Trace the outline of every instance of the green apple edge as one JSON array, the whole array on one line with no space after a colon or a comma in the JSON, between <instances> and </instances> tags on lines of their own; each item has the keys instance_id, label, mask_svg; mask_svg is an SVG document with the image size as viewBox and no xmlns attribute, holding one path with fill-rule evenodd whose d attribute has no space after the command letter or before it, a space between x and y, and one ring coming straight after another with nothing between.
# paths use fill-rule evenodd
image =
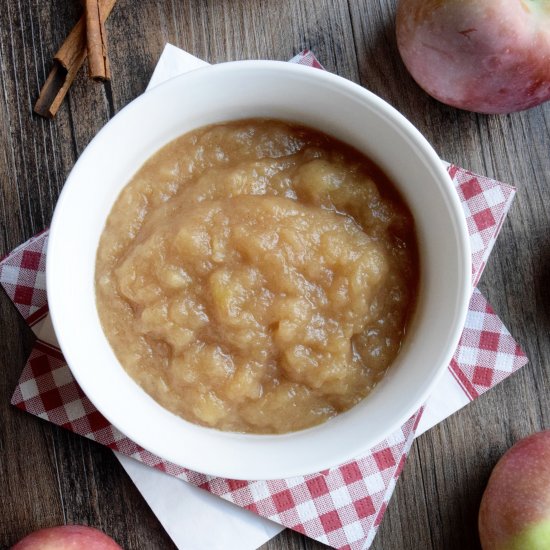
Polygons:
<instances>
[{"instance_id":1,"label":"green apple edge","mask_svg":"<svg viewBox=\"0 0 550 550\"><path fill-rule=\"evenodd\" d=\"M504 546L503 550L546 550L550 549L550 519L547 519L528 526L528 527L515 536Z\"/></svg>"},{"instance_id":2,"label":"green apple edge","mask_svg":"<svg viewBox=\"0 0 550 550\"><path fill-rule=\"evenodd\" d=\"M532 11L538 13L542 13L550 17L550 0L521 0L521 2L528 11Z\"/></svg>"}]
</instances>

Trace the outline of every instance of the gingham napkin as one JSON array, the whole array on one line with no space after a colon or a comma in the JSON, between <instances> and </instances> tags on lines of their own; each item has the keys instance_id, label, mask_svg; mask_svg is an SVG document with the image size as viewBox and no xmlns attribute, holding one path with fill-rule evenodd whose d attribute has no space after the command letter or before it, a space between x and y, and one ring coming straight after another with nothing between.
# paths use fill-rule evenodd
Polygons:
<instances>
[{"instance_id":1,"label":"gingham napkin","mask_svg":"<svg viewBox=\"0 0 550 550\"><path fill-rule=\"evenodd\" d=\"M434 423L433 419L443 418L490 388L527 363L526 357L479 291L474 289L463 334L446 376L424 408L411 417L399 430L364 456L324 472L283 480L261 481L237 481L211 477L185 469L164 461L141 448L115 429L93 406L77 385L58 348L38 339L26 365L11 402L22 409L89 438L153 467L184 480L238 505L335 548L366 549L372 542L416 434ZM473 288L478 281L515 193L512 187L450 165L448 169L462 203L471 239ZM45 288L45 255L48 235L46 231L23 244L0 262L0 282L29 325L39 332L48 329L48 309ZM291 61L322 68L311 52L303 52ZM460 396L453 400L448 397L457 389ZM449 402L442 406L440 399L446 395Z\"/></svg>"}]
</instances>

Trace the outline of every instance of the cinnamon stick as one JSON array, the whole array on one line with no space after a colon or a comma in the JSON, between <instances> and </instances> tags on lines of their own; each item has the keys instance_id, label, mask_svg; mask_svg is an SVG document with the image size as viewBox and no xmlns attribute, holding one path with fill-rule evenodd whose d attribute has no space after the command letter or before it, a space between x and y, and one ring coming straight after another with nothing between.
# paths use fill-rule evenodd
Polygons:
<instances>
[{"instance_id":1,"label":"cinnamon stick","mask_svg":"<svg viewBox=\"0 0 550 550\"><path fill-rule=\"evenodd\" d=\"M85 0L86 29L89 72L90 77L96 80L110 80L110 69L107 54L107 49L106 34L104 24L100 14L99 0Z\"/></svg>"},{"instance_id":2,"label":"cinnamon stick","mask_svg":"<svg viewBox=\"0 0 550 550\"><path fill-rule=\"evenodd\" d=\"M84 14L75 25L54 57L54 65L42 89L34 108L35 113L47 118L54 118L65 96L87 56L86 18ZM99 0L100 11L102 21L106 20L114 7L116 0Z\"/></svg>"}]
</instances>

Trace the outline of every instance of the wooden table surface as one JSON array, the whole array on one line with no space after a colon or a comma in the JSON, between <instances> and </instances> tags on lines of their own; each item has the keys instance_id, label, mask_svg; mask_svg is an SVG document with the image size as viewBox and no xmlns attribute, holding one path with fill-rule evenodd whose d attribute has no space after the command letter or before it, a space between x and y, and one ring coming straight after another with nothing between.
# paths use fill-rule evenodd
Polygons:
<instances>
[{"instance_id":1,"label":"wooden table surface","mask_svg":"<svg viewBox=\"0 0 550 550\"><path fill-rule=\"evenodd\" d=\"M398 55L394 34L395 0L120 0L107 24L113 78L110 84L93 83L81 71L55 121L46 121L32 114L32 107L51 65L51 57L79 16L80 3L74 0L4 0L0 14L1 105L0 110L0 205L2 226L0 256L47 226L64 180L85 146L111 116L143 92L166 41L212 63L251 58L286 60L303 48L311 48L328 70L364 85L399 109L425 134L442 158L517 186L518 194L479 286L531 359L529 365L458 413L417 439L374 543L374 549L473 549L478 547L476 520L480 497L489 474L498 457L518 438L550 426L550 104L508 116L481 116L445 107L424 94L408 75ZM0 548L5 548L27 533L41 527L67 523L85 523L103 529L127 549L165 549L175 548L139 493L109 450L10 407L9 400L33 341L32 335L3 292L0 298L1 363L0 386ZM311 549L323 546L288 530L265 545L264 549Z\"/></svg>"}]
</instances>

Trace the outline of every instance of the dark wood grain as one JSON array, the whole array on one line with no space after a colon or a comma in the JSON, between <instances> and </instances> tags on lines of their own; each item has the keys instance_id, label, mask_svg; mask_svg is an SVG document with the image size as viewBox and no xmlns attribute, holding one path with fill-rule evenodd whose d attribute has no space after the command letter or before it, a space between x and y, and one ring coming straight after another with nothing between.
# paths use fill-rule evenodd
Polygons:
<instances>
[{"instance_id":1,"label":"dark wood grain","mask_svg":"<svg viewBox=\"0 0 550 550\"><path fill-rule=\"evenodd\" d=\"M546 284L550 273L550 104L508 116L482 116L445 107L423 93L407 73L398 55L394 35L395 0L166 0L119 1L107 25L113 82L101 85L80 74L54 122L32 115L32 106L50 68L51 58L80 14L79 3L71 0L5 0L0 16L0 256L49 224L56 199L74 162L94 135L115 113L144 90L165 42L171 42L212 63L245 58L287 59L305 47L312 49L327 69L362 84L394 105L420 128L443 158L517 186L519 193L479 286L532 360L528 366L467 407L417 439L372 548L379 549L474 549L479 546L476 527L478 502L491 469L502 452L521 436L550 426L550 285ZM110 533L126 549L171 549L172 543L110 451L8 406L33 337L4 294L0 294L0 327L3 337L0 358L0 548L6 548L27 532L46 526L65 523L87 523ZM316 549L324 546L287 530L264 546L264 550Z\"/></svg>"}]
</instances>

